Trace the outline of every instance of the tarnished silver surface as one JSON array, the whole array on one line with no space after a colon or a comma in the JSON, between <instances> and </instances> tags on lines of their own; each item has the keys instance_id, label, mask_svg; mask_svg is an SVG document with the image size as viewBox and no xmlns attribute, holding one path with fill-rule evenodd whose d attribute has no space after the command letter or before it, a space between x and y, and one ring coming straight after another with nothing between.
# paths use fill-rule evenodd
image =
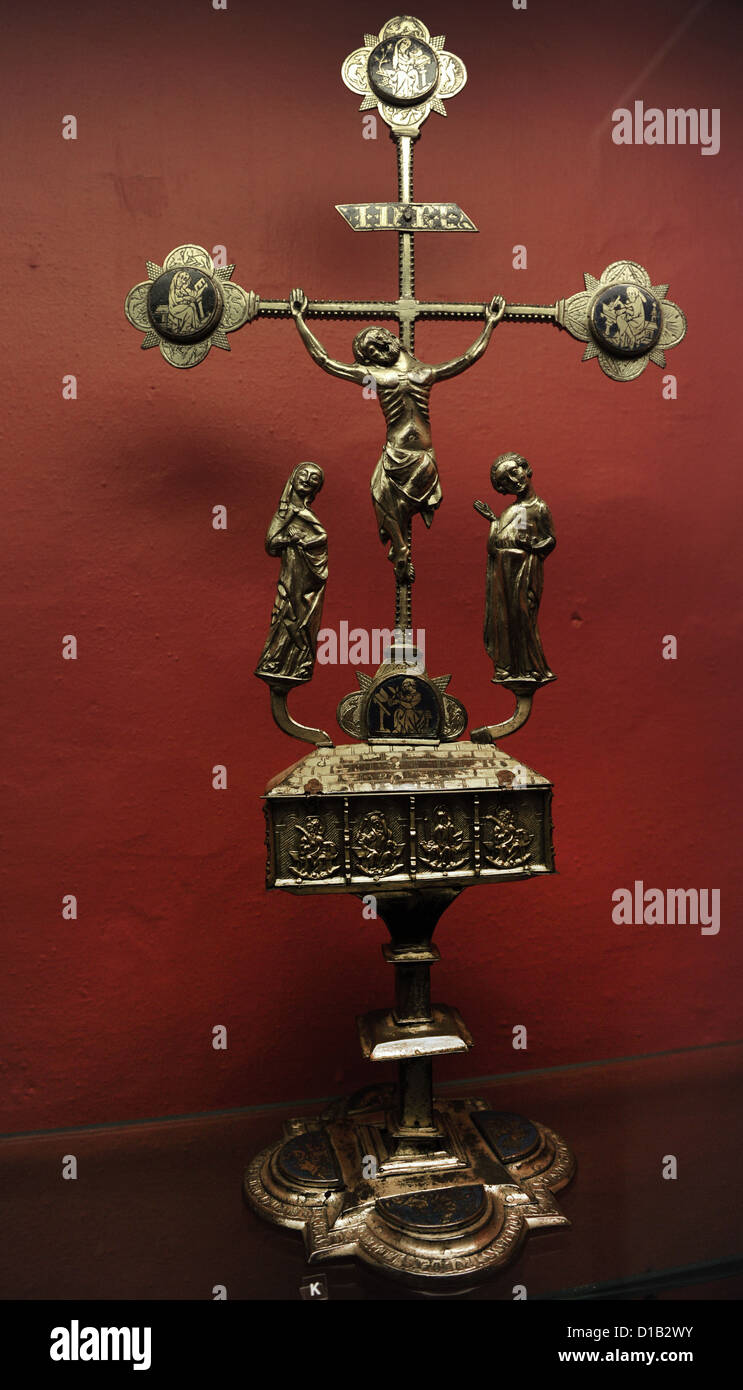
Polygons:
<instances>
[{"instance_id":1,"label":"tarnished silver surface","mask_svg":"<svg viewBox=\"0 0 743 1390\"><path fill-rule=\"evenodd\" d=\"M314 752L270 784L265 803L267 826L267 885L298 893L345 892L394 892L523 878L553 872L551 783L493 746L460 742L438 745L377 744L369 747L350 745Z\"/></svg>"},{"instance_id":2,"label":"tarnished silver surface","mask_svg":"<svg viewBox=\"0 0 743 1390\"><path fill-rule=\"evenodd\" d=\"M265 543L267 554L280 559L281 565L269 631L255 674L269 684L280 680L295 684L307 683L312 677L316 655L317 634L320 626L328 568L327 534L311 508L324 482L324 471L312 462L296 465L285 486L277 510L269 526Z\"/></svg>"},{"instance_id":3,"label":"tarnished silver surface","mask_svg":"<svg viewBox=\"0 0 743 1390\"><path fill-rule=\"evenodd\" d=\"M513 1257L529 1229L566 1223L551 1195L571 1179L575 1160L557 1134L520 1116L500 1115L476 1100L433 1102L432 1055L467 1048L472 1040L456 1010L430 1001L430 970L439 958L431 939L436 923L465 887L553 872L550 781L500 751L495 743L525 725L536 689L552 679L537 627L543 560L555 542L550 515L519 463L497 475L518 500L499 517L478 503L491 524L485 631L496 683L507 687L517 702L512 718L475 729L466 743L467 711L446 689L449 676L431 677L411 659L383 664L374 675L358 672L360 688L342 699L337 714L343 732L365 742L335 749L324 730L298 724L287 712L288 692L311 677L325 582L325 531L310 508L319 486L305 488L296 469L268 534L282 564L271 627L256 673L269 684L273 717L284 732L319 747L270 783L266 796L268 885L299 894L344 893L373 898L391 937L384 954L395 973L395 1007L366 1014L358 1021L363 1051L370 1061L396 1059L399 1081L335 1106L322 1118L292 1122L283 1140L249 1164L245 1195L255 1210L276 1223L303 1229L310 1261L351 1254L396 1278L429 1287L460 1285L485 1276ZM415 294L415 238L422 233L477 230L455 202L414 201L414 149L425 122L463 88L467 76L463 61L414 16L400 15L370 34L342 63L343 82L388 125L396 151L397 196L335 206L354 232L392 231L397 237L398 295L348 301L311 299L295 289L286 300L263 298L232 283L233 267L217 268L207 250L189 242L176 248L126 297L126 317L171 365L186 369L203 361L212 346L229 348L227 334L258 318L293 318L309 354L324 370L377 394L387 433L371 482L378 534L388 548L395 581L395 629L412 630L413 526L417 516L430 526L442 494L428 416L431 386L478 360L497 322L551 324L576 338L612 380L631 381L683 339L687 324L682 312L636 260L617 260L576 294L548 304L506 304L503 298L423 301ZM449 363L427 365L414 354L417 320L485 323L471 349ZM307 323L314 319L362 322L351 363L331 358ZM520 506L526 518L523 537L514 528Z\"/></svg>"},{"instance_id":4,"label":"tarnished silver surface","mask_svg":"<svg viewBox=\"0 0 743 1390\"><path fill-rule=\"evenodd\" d=\"M268 528L265 545L268 554L282 560L269 631L255 674L269 685L271 693L271 711L277 726L295 738L322 746L332 746L332 741L323 730L299 724L290 717L287 707L288 694L293 687L310 681L315 665L317 638L321 620L328 569L327 534L312 510L313 503L324 482L324 471L311 461L296 465L285 486L277 510Z\"/></svg>"},{"instance_id":5,"label":"tarnished silver surface","mask_svg":"<svg viewBox=\"0 0 743 1390\"><path fill-rule=\"evenodd\" d=\"M473 1045L472 1037L458 1011L446 1005L431 1004L431 1018L410 1024L405 1034L401 1032L398 1019L393 1011L375 1010L357 1019L362 1055L369 1061L397 1061L409 1058L468 1052Z\"/></svg>"},{"instance_id":6,"label":"tarnished silver surface","mask_svg":"<svg viewBox=\"0 0 743 1390\"><path fill-rule=\"evenodd\" d=\"M537 622L543 586L543 562L555 547L554 527L549 509L533 489L531 467L520 454L510 453L500 456L491 467L491 482L495 492L516 498L497 518L484 503L474 502L475 509L491 522L487 548L488 555L484 634L485 645L494 666L493 683L535 687L555 679L545 659Z\"/></svg>"},{"instance_id":7,"label":"tarnished silver surface","mask_svg":"<svg viewBox=\"0 0 743 1390\"><path fill-rule=\"evenodd\" d=\"M357 670L360 690L344 697L338 705L337 720L342 730L357 739L365 739L372 743L403 743L408 744L457 741L467 727L467 711L459 700L446 693L451 676L428 677L427 673L402 662L384 662L373 678Z\"/></svg>"},{"instance_id":8,"label":"tarnished silver surface","mask_svg":"<svg viewBox=\"0 0 743 1390\"><path fill-rule=\"evenodd\" d=\"M548 789L551 784L546 778L498 747L480 747L461 740L457 743L410 748L392 744L352 744L308 754L269 782L266 793L267 800L287 796L358 794L366 792L460 791L465 792L492 788L509 791L519 788Z\"/></svg>"},{"instance_id":9,"label":"tarnished silver surface","mask_svg":"<svg viewBox=\"0 0 743 1390\"><path fill-rule=\"evenodd\" d=\"M342 1256L355 1256L372 1268L414 1288L434 1291L471 1285L491 1276L516 1256L528 1234L538 1228L570 1226L553 1196L571 1180L576 1163L560 1135L538 1123L531 1125L537 1140L526 1157L502 1163L476 1123L478 1116L490 1114L487 1103L478 1099L436 1100L437 1137L429 1140L430 1156L395 1157L395 1140L390 1131L390 1108L394 1103L394 1087L381 1087L330 1111L323 1119L291 1121L283 1140L258 1154L245 1170L244 1194L252 1209L272 1222L302 1231L310 1264ZM340 1179L333 1184L292 1180L282 1168L282 1148L298 1136L319 1134L330 1147Z\"/></svg>"},{"instance_id":10,"label":"tarnished silver surface","mask_svg":"<svg viewBox=\"0 0 743 1390\"><path fill-rule=\"evenodd\" d=\"M587 343L583 361L597 357L602 371L612 379L622 381L636 379L651 361L662 368L666 365L665 353L682 341L688 329L684 312L667 297L668 284L653 285L646 269L636 261L624 260L611 263L598 279L586 271L584 278L586 289L558 303L556 321L577 339Z\"/></svg>"},{"instance_id":11,"label":"tarnished silver surface","mask_svg":"<svg viewBox=\"0 0 743 1390\"><path fill-rule=\"evenodd\" d=\"M388 202L384 203L338 204L336 209L353 231L375 231L380 230L403 231L440 231L477 232L477 227L458 205L453 203L437 203Z\"/></svg>"},{"instance_id":12,"label":"tarnished silver surface","mask_svg":"<svg viewBox=\"0 0 743 1390\"><path fill-rule=\"evenodd\" d=\"M482 357L505 310L505 301L499 296L494 297L486 312L484 328L467 350L449 361L433 364L422 362L389 329L374 324L356 335L353 345L354 362L345 362L332 358L305 322L308 300L301 288L293 289L289 300L301 340L314 362L329 374L367 390L372 389L381 407L387 428L384 446L371 480L371 493L380 539L387 546L398 584L412 584L414 574L410 551L410 526L414 516L420 515L429 528L442 497L430 426L429 405L433 385L463 373Z\"/></svg>"}]
</instances>

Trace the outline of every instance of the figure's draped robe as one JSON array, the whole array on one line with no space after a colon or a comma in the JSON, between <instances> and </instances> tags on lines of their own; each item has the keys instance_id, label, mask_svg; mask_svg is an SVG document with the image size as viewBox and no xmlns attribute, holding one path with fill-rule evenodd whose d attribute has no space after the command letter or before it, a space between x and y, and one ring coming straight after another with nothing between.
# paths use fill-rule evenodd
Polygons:
<instances>
[{"instance_id":1,"label":"figure's draped robe","mask_svg":"<svg viewBox=\"0 0 743 1390\"><path fill-rule=\"evenodd\" d=\"M266 550L272 556L281 556L281 566L269 633L255 674L266 681L285 680L298 684L309 681L312 676L328 571L327 533L311 511L291 504L283 517L278 511L272 521L266 537ZM287 533L290 527L300 531L300 540L287 541Z\"/></svg>"},{"instance_id":2,"label":"figure's draped robe","mask_svg":"<svg viewBox=\"0 0 743 1390\"><path fill-rule=\"evenodd\" d=\"M492 526L489 534L484 641L495 668L494 680L535 680L541 682L554 678L546 662L537 625L538 610L543 588L543 554L534 553L530 547L534 544L555 537L549 507L539 498L535 496L509 506Z\"/></svg>"},{"instance_id":3,"label":"figure's draped robe","mask_svg":"<svg viewBox=\"0 0 743 1390\"><path fill-rule=\"evenodd\" d=\"M169 294L167 324L169 332L180 334L194 333L198 330L201 320L199 313L199 297L190 286L183 286L179 290L172 281Z\"/></svg>"}]
</instances>

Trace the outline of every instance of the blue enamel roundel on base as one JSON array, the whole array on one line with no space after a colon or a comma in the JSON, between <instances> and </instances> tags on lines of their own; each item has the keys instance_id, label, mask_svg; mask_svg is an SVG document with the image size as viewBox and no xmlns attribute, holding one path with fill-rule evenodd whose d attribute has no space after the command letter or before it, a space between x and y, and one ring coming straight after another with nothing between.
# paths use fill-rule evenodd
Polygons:
<instances>
[{"instance_id":1,"label":"blue enamel roundel on base","mask_svg":"<svg viewBox=\"0 0 743 1390\"><path fill-rule=\"evenodd\" d=\"M598 345L616 356L632 358L649 353L658 340L662 325L662 312L660 303L650 291L634 282L623 282L603 288L593 300L589 310L589 327Z\"/></svg>"},{"instance_id":2,"label":"blue enamel roundel on base","mask_svg":"<svg viewBox=\"0 0 743 1390\"><path fill-rule=\"evenodd\" d=\"M457 1227L469 1226L480 1217L485 1209L485 1192L481 1185L451 1186L423 1193L412 1193L393 1198L383 1199L377 1202L377 1210L390 1224L404 1229L431 1233L435 1231L454 1231Z\"/></svg>"},{"instance_id":3,"label":"blue enamel roundel on base","mask_svg":"<svg viewBox=\"0 0 743 1390\"><path fill-rule=\"evenodd\" d=\"M278 1166L283 1176L290 1182L302 1187L323 1187L338 1188L343 1186L333 1149L325 1132L321 1130L314 1130L291 1137L283 1145L278 1156Z\"/></svg>"},{"instance_id":4,"label":"blue enamel roundel on base","mask_svg":"<svg viewBox=\"0 0 743 1390\"><path fill-rule=\"evenodd\" d=\"M540 1135L535 1125L523 1116L510 1112L474 1111L471 1117L485 1140L498 1159L505 1164L518 1162L530 1155L539 1147Z\"/></svg>"}]
</instances>

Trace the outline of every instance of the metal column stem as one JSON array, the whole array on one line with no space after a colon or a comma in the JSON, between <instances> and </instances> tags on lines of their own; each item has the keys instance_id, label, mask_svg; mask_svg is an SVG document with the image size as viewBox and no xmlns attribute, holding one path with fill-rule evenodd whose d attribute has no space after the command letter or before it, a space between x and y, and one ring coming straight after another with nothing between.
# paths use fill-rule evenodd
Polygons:
<instances>
[{"instance_id":1,"label":"metal column stem","mask_svg":"<svg viewBox=\"0 0 743 1390\"><path fill-rule=\"evenodd\" d=\"M399 1106L398 1113L399 1135L404 1134L408 1141L419 1131L429 1136L434 1127L432 1063L430 1059L419 1058L402 1061L398 1064Z\"/></svg>"},{"instance_id":2,"label":"metal column stem","mask_svg":"<svg viewBox=\"0 0 743 1390\"><path fill-rule=\"evenodd\" d=\"M433 932L441 915L458 894L455 890L426 900L403 894L400 898L380 898L378 910L390 934L391 946L385 948L385 958L395 967L395 993L394 1018L402 1029L431 1021L430 968L438 958L438 952L431 942ZM433 1101L432 1059L424 1057L402 1059L398 1064L398 1136L408 1141L415 1141L416 1135L429 1139L436 1130Z\"/></svg>"},{"instance_id":3,"label":"metal column stem","mask_svg":"<svg viewBox=\"0 0 743 1390\"><path fill-rule=\"evenodd\" d=\"M404 1059L398 1063L398 1123L402 1131L430 1130L434 1128L432 1061L425 1058ZM402 1026L429 1021L431 1017L430 998L430 962L410 963L395 963L395 995L394 1018Z\"/></svg>"},{"instance_id":4,"label":"metal column stem","mask_svg":"<svg viewBox=\"0 0 743 1390\"><path fill-rule=\"evenodd\" d=\"M395 963L395 998L394 1015L397 1022L401 1024L430 1021L431 1016L430 1003L430 963Z\"/></svg>"}]
</instances>

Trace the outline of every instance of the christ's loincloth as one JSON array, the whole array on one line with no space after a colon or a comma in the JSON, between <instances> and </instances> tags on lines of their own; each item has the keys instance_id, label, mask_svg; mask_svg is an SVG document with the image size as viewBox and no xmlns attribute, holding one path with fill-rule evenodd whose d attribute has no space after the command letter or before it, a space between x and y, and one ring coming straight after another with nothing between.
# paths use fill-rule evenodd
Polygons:
<instances>
[{"instance_id":1,"label":"christ's loincloth","mask_svg":"<svg viewBox=\"0 0 743 1390\"><path fill-rule=\"evenodd\" d=\"M434 450L409 450L386 445L374 471L371 482L372 499L379 513L390 515L398 521L402 530L413 515L420 514L426 525L430 527L435 509L440 505L442 494Z\"/></svg>"}]
</instances>

